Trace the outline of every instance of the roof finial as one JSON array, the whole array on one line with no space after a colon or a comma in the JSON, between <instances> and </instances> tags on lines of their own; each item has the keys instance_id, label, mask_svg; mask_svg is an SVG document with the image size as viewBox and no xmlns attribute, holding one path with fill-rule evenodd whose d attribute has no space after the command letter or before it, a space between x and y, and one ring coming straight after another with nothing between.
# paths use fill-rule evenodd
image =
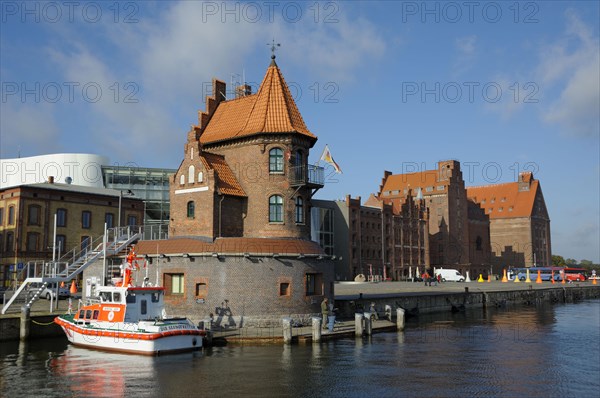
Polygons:
<instances>
[{"instance_id":1,"label":"roof finial","mask_svg":"<svg viewBox=\"0 0 600 398\"><path fill-rule=\"evenodd\" d=\"M275 41L273 37L272 43L267 43L267 45L270 45L272 54L271 57L272 61L271 64L272 66L275 65L275 57L276 59L275 53L276 47L280 47L282 45L279 43L275 43Z\"/></svg>"}]
</instances>

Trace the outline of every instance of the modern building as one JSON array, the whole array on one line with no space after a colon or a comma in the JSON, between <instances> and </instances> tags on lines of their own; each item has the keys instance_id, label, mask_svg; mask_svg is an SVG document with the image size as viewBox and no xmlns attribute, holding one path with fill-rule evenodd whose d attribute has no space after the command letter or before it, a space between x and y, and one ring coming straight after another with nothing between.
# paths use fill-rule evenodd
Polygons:
<instances>
[{"instance_id":1,"label":"modern building","mask_svg":"<svg viewBox=\"0 0 600 398\"><path fill-rule=\"evenodd\" d=\"M64 254L73 249L82 249L91 244L93 240L103 235L105 222L108 228L116 227L121 219L121 225L139 225L144 216L144 203L137 198L121 196L121 191L101 188L60 183L55 183L51 177L48 182L27 184L0 189L0 286L8 286L10 281L14 281L18 273L30 261L49 261L54 258L58 259ZM54 237L54 220L56 214L56 241Z\"/></svg>"},{"instance_id":2,"label":"modern building","mask_svg":"<svg viewBox=\"0 0 600 398\"><path fill-rule=\"evenodd\" d=\"M385 204L372 194L363 206L360 197L352 198L348 195L344 201L313 200L312 217L312 239L320 244L327 254L334 256L336 280L353 280L357 277L372 280L405 280L429 266L428 250L427 211L423 198L414 198L411 193L403 202L398 201L397 205Z\"/></svg>"},{"instance_id":3,"label":"modern building","mask_svg":"<svg viewBox=\"0 0 600 398\"><path fill-rule=\"evenodd\" d=\"M168 233L169 211L169 178L177 170L169 169L140 167L135 165L125 165L111 164L107 157L93 154L73 153L61 153L11 159L0 159L0 166L2 173L0 184L1 189L30 184L43 183L52 178L57 184L62 183L78 186L96 188L107 188L121 191L123 196L132 196L144 202L144 217L139 221L145 225L154 226L153 230L165 238Z\"/></svg>"},{"instance_id":4,"label":"modern building","mask_svg":"<svg viewBox=\"0 0 600 398\"><path fill-rule=\"evenodd\" d=\"M550 220L539 180L535 179L532 172L519 173L519 178L517 182L471 187L467 187L467 194L470 199L483 209L490 220L490 231L492 259L496 268L500 269L509 267L538 266L550 266L552 262L551 257L551 245Z\"/></svg>"}]
</instances>

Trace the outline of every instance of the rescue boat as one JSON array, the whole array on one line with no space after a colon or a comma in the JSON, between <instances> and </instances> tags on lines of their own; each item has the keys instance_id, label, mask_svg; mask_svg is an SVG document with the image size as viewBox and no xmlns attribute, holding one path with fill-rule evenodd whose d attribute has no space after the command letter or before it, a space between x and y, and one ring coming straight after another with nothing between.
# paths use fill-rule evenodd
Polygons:
<instances>
[{"instance_id":1,"label":"rescue boat","mask_svg":"<svg viewBox=\"0 0 600 398\"><path fill-rule=\"evenodd\" d=\"M129 257L123 278L116 278L114 285L96 287L94 297L88 297L75 313L61 315L55 318L54 322L61 326L71 344L101 350L151 355L197 350L201 348L205 331L198 329L189 319L180 317L167 317L164 307L164 287L150 285L147 276L141 286L133 286L131 277L132 265Z\"/></svg>"}]
</instances>

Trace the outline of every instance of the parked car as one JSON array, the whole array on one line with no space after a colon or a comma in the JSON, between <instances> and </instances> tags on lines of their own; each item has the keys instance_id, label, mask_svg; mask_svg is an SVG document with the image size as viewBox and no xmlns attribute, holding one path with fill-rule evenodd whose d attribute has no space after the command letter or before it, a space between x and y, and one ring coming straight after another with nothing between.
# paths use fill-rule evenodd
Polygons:
<instances>
[{"instance_id":1,"label":"parked car","mask_svg":"<svg viewBox=\"0 0 600 398\"><path fill-rule=\"evenodd\" d=\"M56 289L57 283L48 283L44 288L40 294L39 298L44 298L50 300L51 298L56 299ZM38 282L34 282L29 285L28 291L28 296L32 297L39 288L41 287L42 283ZM64 287L59 287L58 292L58 299L66 298L70 297L70 293L68 288Z\"/></svg>"}]
</instances>

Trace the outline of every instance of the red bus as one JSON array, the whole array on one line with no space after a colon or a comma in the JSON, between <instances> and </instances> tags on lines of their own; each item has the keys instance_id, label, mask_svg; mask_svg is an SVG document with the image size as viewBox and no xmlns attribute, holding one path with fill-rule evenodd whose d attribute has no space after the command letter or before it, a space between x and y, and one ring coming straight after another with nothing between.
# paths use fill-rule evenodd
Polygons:
<instances>
[{"instance_id":1,"label":"red bus","mask_svg":"<svg viewBox=\"0 0 600 398\"><path fill-rule=\"evenodd\" d=\"M583 268L575 268L565 267L563 271L564 271L564 275L565 281L569 282L574 281L578 281L582 282L587 280L588 279L586 274L587 270Z\"/></svg>"}]
</instances>

